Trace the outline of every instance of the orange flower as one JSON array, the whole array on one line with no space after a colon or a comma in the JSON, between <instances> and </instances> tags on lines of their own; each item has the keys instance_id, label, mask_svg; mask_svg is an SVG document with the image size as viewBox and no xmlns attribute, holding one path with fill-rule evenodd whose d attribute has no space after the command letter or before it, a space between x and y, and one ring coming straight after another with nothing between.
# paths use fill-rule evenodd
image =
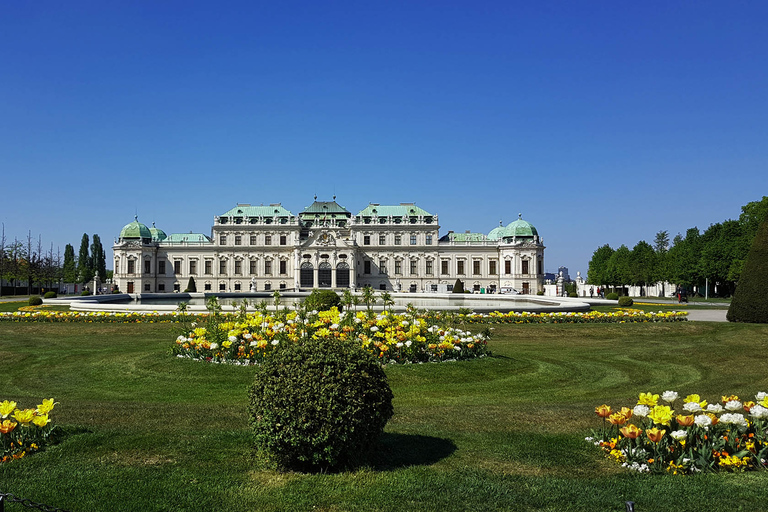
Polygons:
<instances>
[{"instance_id":1,"label":"orange flower","mask_svg":"<svg viewBox=\"0 0 768 512\"><path fill-rule=\"evenodd\" d=\"M684 426L688 427L693 425L695 419L693 415L678 415L676 418L677 422L680 426Z\"/></svg>"},{"instance_id":2,"label":"orange flower","mask_svg":"<svg viewBox=\"0 0 768 512\"><path fill-rule=\"evenodd\" d=\"M751 408L755 405L755 402L753 401L745 401L743 404L743 408L745 411L746 412L750 412Z\"/></svg>"},{"instance_id":3,"label":"orange flower","mask_svg":"<svg viewBox=\"0 0 768 512\"><path fill-rule=\"evenodd\" d=\"M610 423L616 425L622 425L626 423L627 419L623 414L619 413L614 413L616 414L612 414L609 418Z\"/></svg>"},{"instance_id":4,"label":"orange flower","mask_svg":"<svg viewBox=\"0 0 768 512\"><path fill-rule=\"evenodd\" d=\"M0 423L0 433L5 434L7 434L14 430L17 425L18 424L10 420L5 420Z\"/></svg>"},{"instance_id":5,"label":"orange flower","mask_svg":"<svg viewBox=\"0 0 768 512\"><path fill-rule=\"evenodd\" d=\"M730 401L739 401L739 397L735 395L732 395L728 396L722 396L722 403L725 404Z\"/></svg>"},{"instance_id":6,"label":"orange flower","mask_svg":"<svg viewBox=\"0 0 768 512\"><path fill-rule=\"evenodd\" d=\"M622 407L620 413L628 419L630 419L631 418L633 414L633 410L629 408L625 407Z\"/></svg>"},{"instance_id":7,"label":"orange flower","mask_svg":"<svg viewBox=\"0 0 768 512\"><path fill-rule=\"evenodd\" d=\"M706 413L707 417L708 415L712 421L712 423L711 423L713 426L719 423L719 418L713 413Z\"/></svg>"},{"instance_id":8,"label":"orange flower","mask_svg":"<svg viewBox=\"0 0 768 512\"><path fill-rule=\"evenodd\" d=\"M611 407L607 405L604 404L595 408L595 410L596 414L600 417L605 418L611 415Z\"/></svg>"},{"instance_id":9,"label":"orange flower","mask_svg":"<svg viewBox=\"0 0 768 512\"><path fill-rule=\"evenodd\" d=\"M660 430L656 428L646 430L646 435L652 442L657 443L662 439L666 432L665 430Z\"/></svg>"},{"instance_id":10,"label":"orange flower","mask_svg":"<svg viewBox=\"0 0 768 512\"><path fill-rule=\"evenodd\" d=\"M643 431L633 424L631 424L626 427L619 429L624 437L630 439L636 439L640 435L641 435Z\"/></svg>"}]
</instances>

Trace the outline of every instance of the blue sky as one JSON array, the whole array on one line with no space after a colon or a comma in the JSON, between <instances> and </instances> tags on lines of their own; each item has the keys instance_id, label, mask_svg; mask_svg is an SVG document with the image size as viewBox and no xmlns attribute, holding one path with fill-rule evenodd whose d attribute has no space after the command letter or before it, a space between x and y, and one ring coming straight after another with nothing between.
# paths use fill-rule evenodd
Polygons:
<instances>
[{"instance_id":1,"label":"blue sky","mask_svg":"<svg viewBox=\"0 0 768 512\"><path fill-rule=\"evenodd\" d=\"M370 203L412 202L440 216L441 234L449 230L486 232L523 214L544 236L546 271L563 265L585 274L592 252L602 244L631 246L663 229L673 234L739 216L741 206L768 194L768 39L766 2L470 2L268 1L43 2L3 2L0 9L0 217L8 238L41 235L45 246L78 248L82 233L98 233L107 246L133 216L170 232L210 232L213 217L240 203L280 203L296 214L312 202L314 194L326 201L336 194L338 202L355 213Z\"/></svg>"}]
</instances>

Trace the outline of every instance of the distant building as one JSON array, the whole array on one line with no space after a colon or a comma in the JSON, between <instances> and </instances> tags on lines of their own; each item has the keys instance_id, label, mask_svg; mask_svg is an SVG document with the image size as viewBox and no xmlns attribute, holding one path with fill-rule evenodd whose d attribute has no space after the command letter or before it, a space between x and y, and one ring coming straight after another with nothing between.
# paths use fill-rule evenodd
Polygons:
<instances>
[{"instance_id":1,"label":"distant building","mask_svg":"<svg viewBox=\"0 0 768 512\"><path fill-rule=\"evenodd\" d=\"M339 204L334 201L315 201L296 216L280 204L255 206L240 204L215 218L210 235L192 232L167 235L153 224L150 228L136 220L123 227L114 246L114 281L121 291L130 293L179 291L186 288L189 277L195 277L197 291L214 292L243 292L281 289L304 290L315 288L358 289L367 286L380 290L425 292L451 289L457 278L464 282L465 289L492 292L514 289L523 293L535 293L543 288L544 244L535 227L521 218L495 228L489 234L449 232L440 238L438 217L411 203L395 205L370 204L355 215Z\"/></svg>"}]
</instances>

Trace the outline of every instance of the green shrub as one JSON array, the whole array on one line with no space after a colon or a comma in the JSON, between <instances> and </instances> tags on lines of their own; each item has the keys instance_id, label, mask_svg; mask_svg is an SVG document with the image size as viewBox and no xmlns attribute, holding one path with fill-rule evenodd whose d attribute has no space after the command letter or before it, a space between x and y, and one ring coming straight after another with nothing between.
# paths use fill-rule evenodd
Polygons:
<instances>
[{"instance_id":1,"label":"green shrub","mask_svg":"<svg viewBox=\"0 0 768 512\"><path fill-rule=\"evenodd\" d=\"M29 299L28 304L31 306L38 306L43 304L43 299L39 296L31 296Z\"/></svg>"},{"instance_id":2,"label":"green shrub","mask_svg":"<svg viewBox=\"0 0 768 512\"><path fill-rule=\"evenodd\" d=\"M629 297L623 296L618 298L618 306L621 307L631 307L633 304L633 299Z\"/></svg>"},{"instance_id":3,"label":"green shrub","mask_svg":"<svg viewBox=\"0 0 768 512\"><path fill-rule=\"evenodd\" d=\"M727 314L727 319L732 322L761 323L768 323L768 302L766 298L766 287L768 283L768 218L766 218L758 228L750 250L747 256L729 308Z\"/></svg>"},{"instance_id":4,"label":"green shrub","mask_svg":"<svg viewBox=\"0 0 768 512\"><path fill-rule=\"evenodd\" d=\"M326 290L314 289L304 301L304 306L309 310L326 311L335 307L341 311L342 309L341 297L335 292L331 290Z\"/></svg>"},{"instance_id":5,"label":"green shrub","mask_svg":"<svg viewBox=\"0 0 768 512\"><path fill-rule=\"evenodd\" d=\"M184 291L186 293L194 293L197 291L196 288L196 284L193 276L190 276L187 287Z\"/></svg>"},{"instance_id":6,"label":"green shrub","mask_svg":"<svg viewBox=\"0 0 768 512\"><path fill-rule=\"evenodd\" d=\"M536 294L539 296L542 296L546 293L542 290L539 290Z\"/></svg>"},{"instance_id":7,"label":"green shrub","mask_svg":"<svg viewBox=\"0 0 768 512\"><path fill-rule=\"evenodd\" d=\"M577 293L573 291L569 291L567 296L571 298L578 297L578 295Z\"/></svg>"},{"instance_id":8,"label":"green shrub","mask_svg":"<svg viewBox=\"0 0 768 512\"><path fill-rule=\"evenodd\" d=\"M457 279L455 283L453 288L452 293L464 293L464 287L463 282L459 279Z\"/></svg>"},{"instance_id":9,"label":"green shrub","mask_svg":"<svg viewBox=\"0 0 768 512\"><path fill-rule=\"evenodd\" d=\"M83 296L88 296L92 294L92 292L88 290L83 290L80 295Z\"/></svg>"},{"instance_id":10,"label":"green shrub","mask_svg":"<svg viewBox=\"0 0 768 512\"><path fill-rule=\"evenodd\" d=\"M392 393L383 370L374 357L359 346L334 338L327 338L287 344L257 368L254 383L249 392L250 423L255 436L256 445L267 458L282 470L323 471L353 466L362 461L367 451L374 445L393 413Z\"/></svg>"},{"instance_id":11,"label":"green shrub","mask_svg":"<svg viewBox=\"0 0 768 512\"><path fill-rule=\"evenodd\" d=\"M613 292L606 294L605 298L608 300L618 300L619 296L618 293L614 292Z\"/></svg>"},{"instance_id":12,"label":"green shrub","mask_svg":"<svg viewBox=\"0 0 768 512\"><path fill-rule=\"evenodd\" d=\"M44 298L57 298L57 292L53 291L49 291L44 294Z\"/></svg>"}]
</instances>

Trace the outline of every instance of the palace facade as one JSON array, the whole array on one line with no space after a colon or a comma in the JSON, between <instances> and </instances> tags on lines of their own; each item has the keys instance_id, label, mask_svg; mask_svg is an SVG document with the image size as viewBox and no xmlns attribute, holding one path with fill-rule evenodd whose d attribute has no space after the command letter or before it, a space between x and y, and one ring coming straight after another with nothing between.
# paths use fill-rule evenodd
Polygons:
<instances>
[{"instance_id":1,"label":"palace facade","mask_svg":"<svg viewBox=\"0 0 768 512\"><path fill-rule=\"evenodd\" d=\"M215 218L210 235L190 232L166 235L160 228L144 226L137 218L122 229L114 247L114 282L121 291L129 293L158 293L183 291L193 276L198 292L244 292L277 290L308 290L313 288L356 289L368 286L378 290L425 292L450 291L458 278L466 288L473 291L535 293L543 289L545 247L535 227L520 217L506 226L500 225L488 233L448 233L440 237L438 217L411 203L396 205L370 204L355 215L337 203L334 196L333 201L315 201L296 216L279 204L255 206L240 204Z\"/></svg>"}]
</instances>

